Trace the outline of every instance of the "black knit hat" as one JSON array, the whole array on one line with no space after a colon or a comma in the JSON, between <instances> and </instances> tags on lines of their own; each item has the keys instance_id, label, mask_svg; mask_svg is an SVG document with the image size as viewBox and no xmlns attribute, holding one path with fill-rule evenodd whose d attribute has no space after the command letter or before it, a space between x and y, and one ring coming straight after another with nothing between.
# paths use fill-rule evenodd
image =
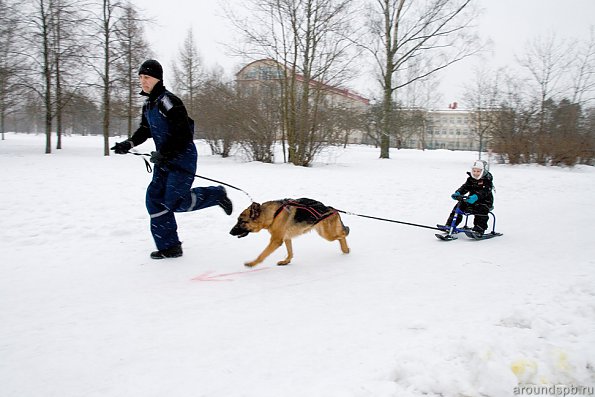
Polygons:
<instances>
[{"instance_id":1,"label":"black knit hat","mask_svg":"<svg viewBox=\"0 0 595 397\"><path fill-rule=\"evenodd\" d=\"M163 71L162 67L158 61L154 60L147 60L140 66L138 74L140 75L142 74L154 77L155 79L163 80Z\"/></svg>"}]
</instances>

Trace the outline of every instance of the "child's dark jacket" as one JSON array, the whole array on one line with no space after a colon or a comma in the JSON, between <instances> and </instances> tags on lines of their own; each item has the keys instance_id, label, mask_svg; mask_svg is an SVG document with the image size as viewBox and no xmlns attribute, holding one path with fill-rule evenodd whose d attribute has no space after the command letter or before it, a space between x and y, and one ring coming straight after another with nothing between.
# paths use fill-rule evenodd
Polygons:
<instances>
[{"instance_id":1,"label":"child's dark jacket","mask_svg":"<svg viewBox=\"0 0 595 397\"><path fill-rule=\"evenodd\" d=\"M470 195L476 194L478 196L478 200L476 204L485 204L492 208L494 202L492 191L493 187L493 176L488 172L478 180L477 180L472 177L470 172L467 172L468 176L466 181L457 191L463 195L467 193Z\"/></svg>"}]
</instances>

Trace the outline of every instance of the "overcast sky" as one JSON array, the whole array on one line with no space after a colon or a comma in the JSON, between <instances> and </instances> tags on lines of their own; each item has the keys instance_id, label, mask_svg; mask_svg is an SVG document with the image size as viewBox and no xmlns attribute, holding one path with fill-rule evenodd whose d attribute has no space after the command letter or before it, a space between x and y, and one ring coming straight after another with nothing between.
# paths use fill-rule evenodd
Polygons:
<instances>
[{"instance_id":1,"label":"overcast sky","mask_svg":"<svg viewBox=\"0 0 595 397\"><path fill-rule=\"evenodd\" d=\"M578 38L584 40L588 40L590 27L595 25L595 0L475 0L484 11L478 23L481 36L493 40L493 51L486 55L488 62L495 66L514 65L516 55L520 55L527 42L539 36L555 33L557 38L564 39ZM146 16L154 18L156 22L146 34L159 61L163 64L165 71L165 84L169 76L170 64L177 54L189 29L192 28L195 40L204 62L210 68L220 65L230 77L243 61L230 55L225 45L240 40L230 23L223 14L220 0L132 0L144 11ZM452 67L441 76L441 89L445 104L454 101L461 101L463 82L472 75L473 66L479 63L478 59L464 61ZM365 95L370 95L359 81L353 88ZM241 4L242 0L236 0L236 4Z\"/></svg>"}]
</instances>

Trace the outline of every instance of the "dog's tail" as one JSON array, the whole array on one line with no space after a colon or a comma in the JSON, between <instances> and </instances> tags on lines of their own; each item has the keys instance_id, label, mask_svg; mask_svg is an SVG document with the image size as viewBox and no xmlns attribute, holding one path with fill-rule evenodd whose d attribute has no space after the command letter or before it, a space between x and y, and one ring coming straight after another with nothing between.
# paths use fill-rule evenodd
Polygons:
<instances>
[{"instance_id":1,"label":"dog's tail","mask_svg":"<svg viewBox=\"0 0 595 397\"><path fill-rule=\"evenodd\" d=\"M345 236L348 236L350 232L350 228L348 226L344 225L344 224L341 218L340 217L340 221L342 226L345 233Z\"/></svg>"}]
</instances>

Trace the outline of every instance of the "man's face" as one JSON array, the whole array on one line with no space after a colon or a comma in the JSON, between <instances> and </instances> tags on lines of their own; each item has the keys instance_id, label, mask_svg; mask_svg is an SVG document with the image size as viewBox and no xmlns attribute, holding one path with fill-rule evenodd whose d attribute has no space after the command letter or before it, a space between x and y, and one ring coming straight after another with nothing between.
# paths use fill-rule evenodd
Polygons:
<instances>
[{"instance_id":1,"label":"man's face","mask_svg":"<svg viewBox=\"0 0 595 397\"><path fill-rule=\"evenodd\" d=\"M139 77L140 84L142 89L145 93L150 94L154 87L159 81L160 80L148 75L140 74Z\"/></svg>"}]
</instances>

